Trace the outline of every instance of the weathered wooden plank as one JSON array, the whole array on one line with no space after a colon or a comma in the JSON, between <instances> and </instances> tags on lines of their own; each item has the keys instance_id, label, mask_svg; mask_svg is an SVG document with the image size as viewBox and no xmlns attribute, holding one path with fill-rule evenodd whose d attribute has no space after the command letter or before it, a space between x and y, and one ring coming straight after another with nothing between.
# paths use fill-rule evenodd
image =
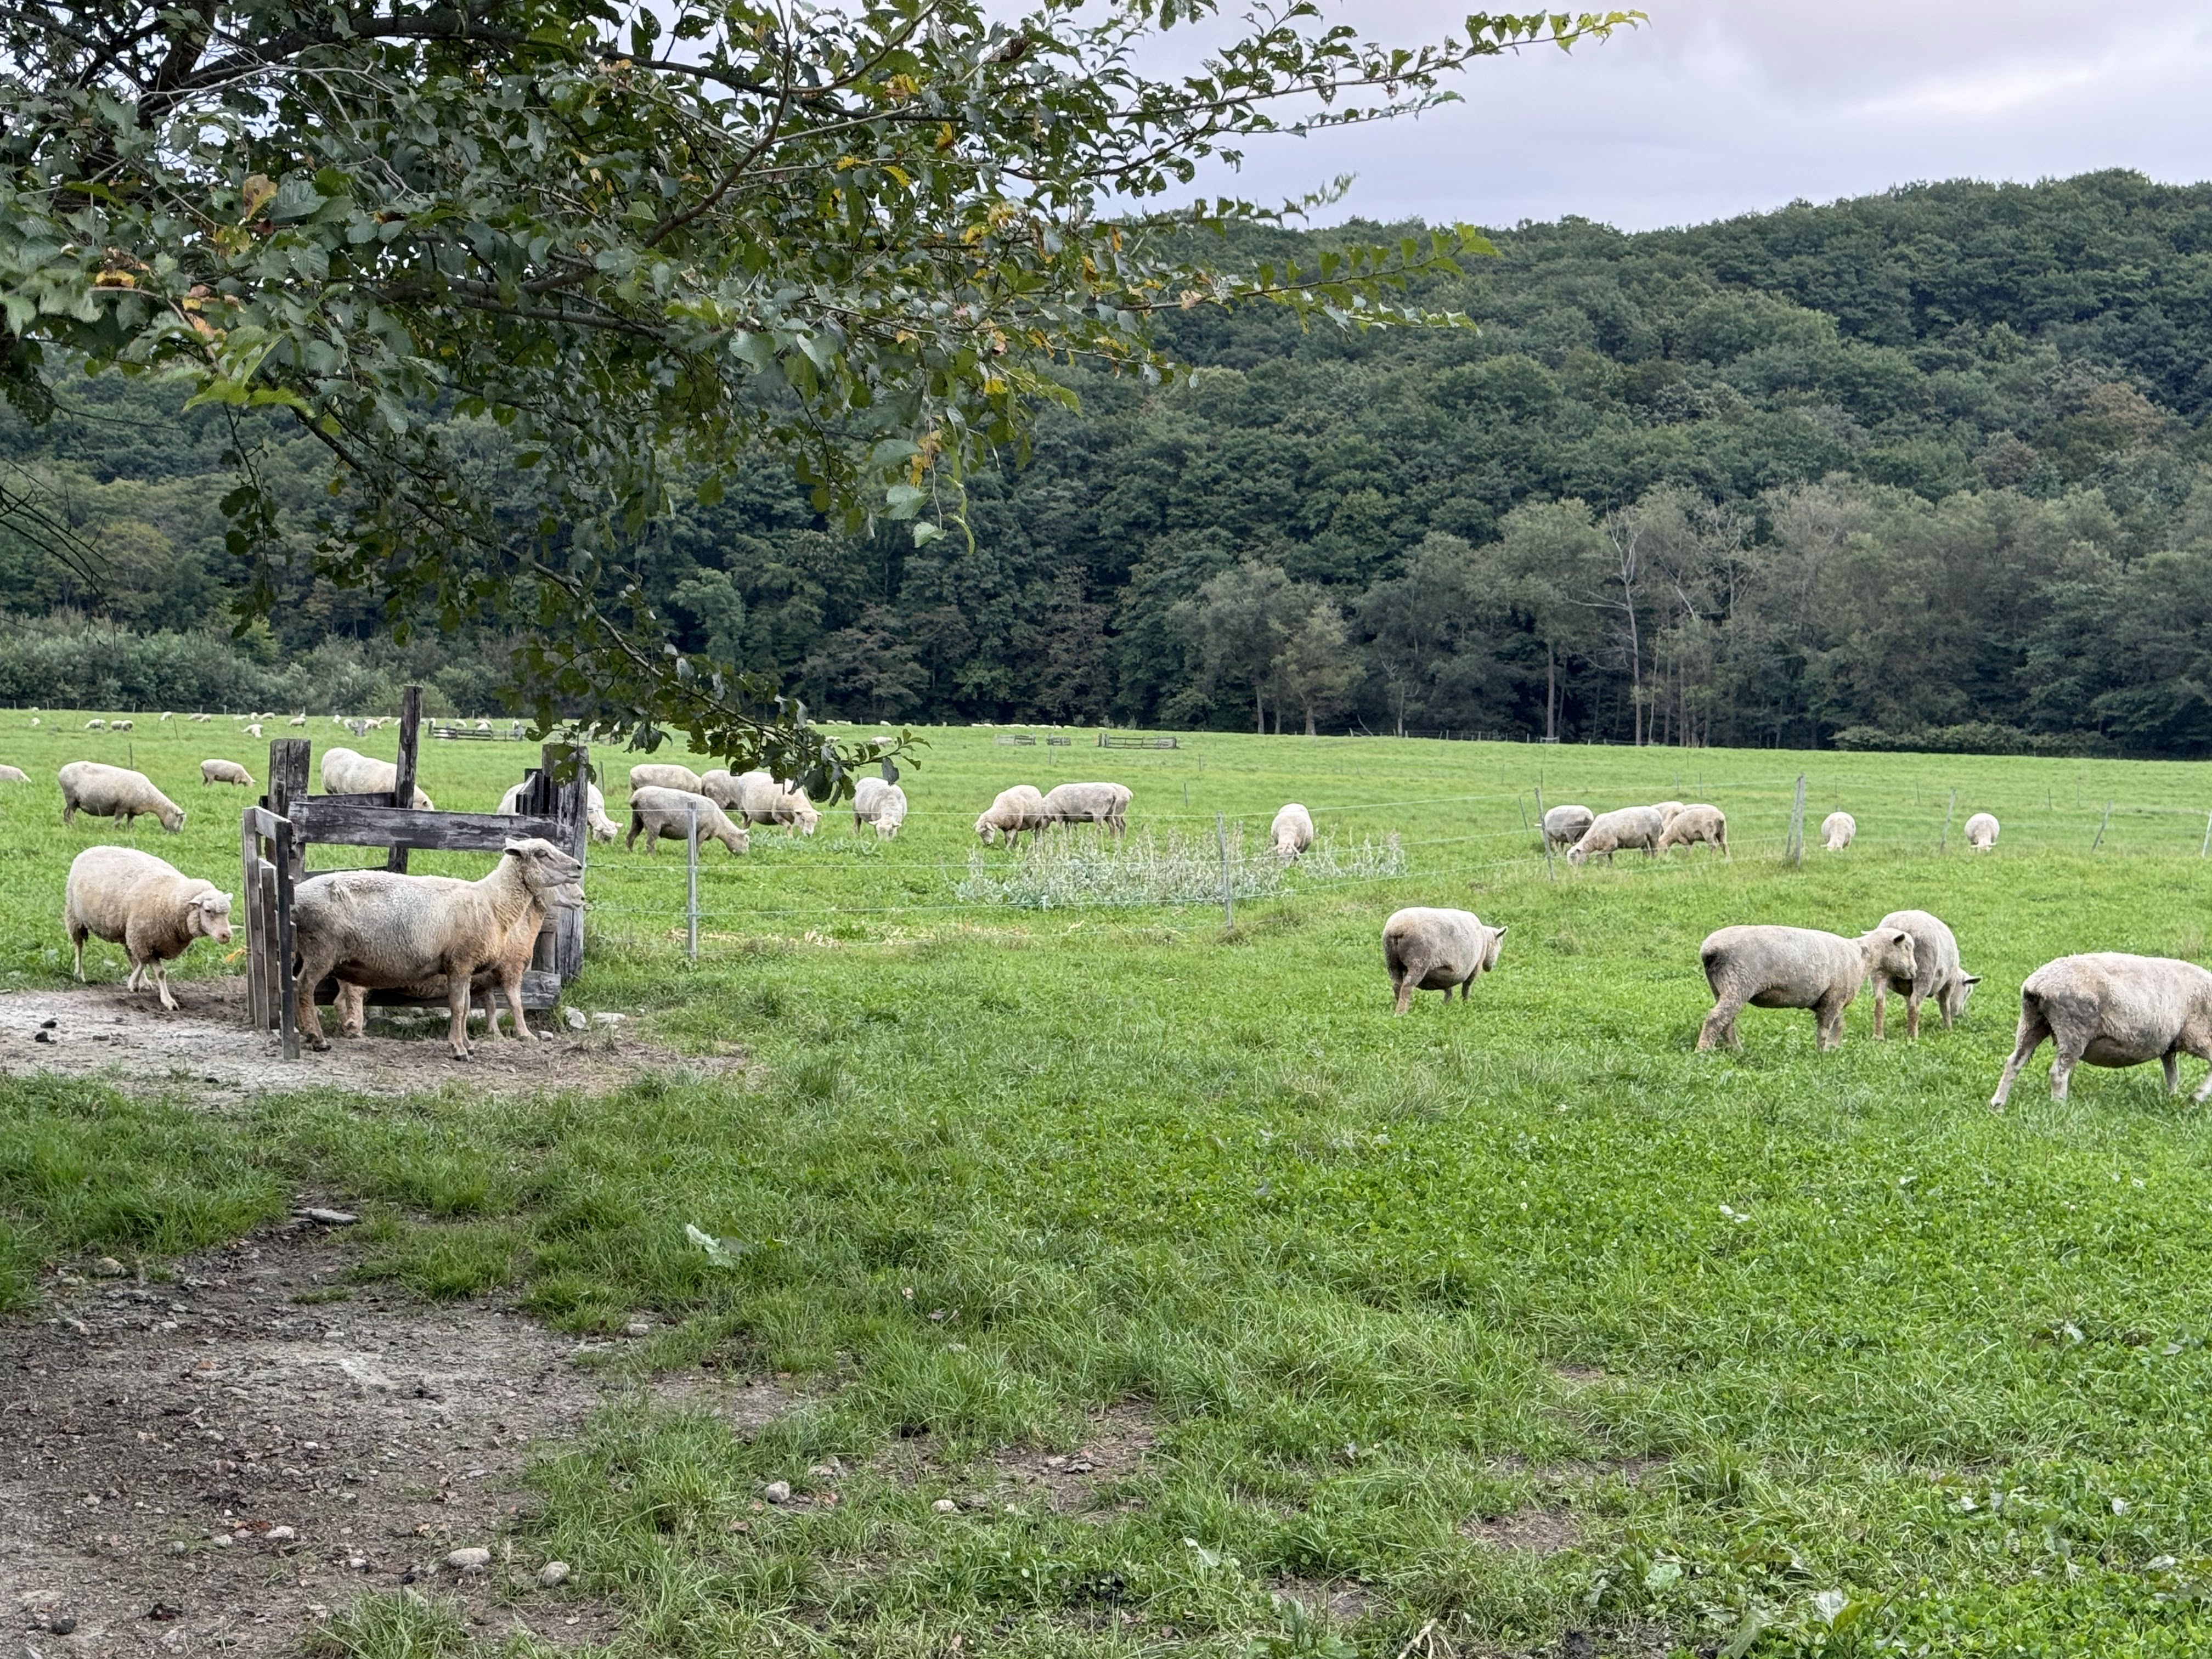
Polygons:
<instances>
[{"instance_id":1,"label":"weathered wooden plank","mask_svg":"<svg viewBox=\"0 0 2212 1659\"><path fill-rule=\"evenodd\" d=\"M543 775L556 781L552 815L562 833L550 838L580 862L587 862L589 837L588 802L590 769L588 749L585 745L546 744L541 751ZM580 908L555 911L550 919L554 934L552 965L564 982L581 973L584 951L584 914Z\"/></svg>"},{"instance_id":2,"label":"weathered wooden plank","mask_svg":"<svg viewBox=\"0 0 2212 1659\"><path fill-rule=\"evenodd\" d=\"M312 744L305 738L278 738L271 741L268 793L264 804L278 819L289 818L294 804L307 797ZM289 840L291 852L290 877L295 883L302 878L304 853L302 839L295 834ZM271 829L272 838L283 839L282 827Z\"/></svg>"},{"instance_id":3,"label":"weathered wooden plank","mask_svg":"<svg viewBox=\"0 0 2212 1659\"><path fill-rule=\"evenodd\" d=\"M280 1018L278 1006L281 987L277 959L278 921L276 909L276 866L266 857L259 863L258 888L262 922L261 949L262 976L264 991L266 1024L259 1029L266 1030L276 1030Z\"/></svg>"},{"instance_id":4,"label":"weathered wooden plank","mask_svg":"<svg viewBox=\"0 0 2212 1659\"><path fill-rule=\"evenodd\" d=\"M295 804L293 816L295 832L303 841L320 843L395 847L439 850L500 852L509 839L534 836L555 840L563 829L551 819L486 812L453 812L364 804L334 797L308 797Z\"/></svg>"},{"instance_id":5,"label":"weathered wooden plank","mask_svg":"<svg viewBox=\"0 0 2212 1659\"><path fill-rule=\"evenodd\" d=\"M256 1030L266 1030L268 1009L262 952L263 916L259 903L260 892L258 842L252 809L248 809L241 823L241 880L238 901L243 908L246 938L246 969L249 1020Z\"/></svg>"},{"instance_id":6,"label":"weathered wooden plank","mask_svg":"<svg viewBox=\"0 0 2212 1659\"><path fill-rule=\"evenodd\" d=\"M288 1060L300 1058L300 1036L295 1024L295 994L293 885L294 862L301 855L290 823L279 823L275 844L277 972L275 980L280 999L278 1011L282 1054Z\"/></svg>"},{"instance_id":7,"label":"weathered wooden plank","mask_svg":"<svg viewBox=\"0 0 2212 1659\"><path fill-rule=\"evenodd\" d=\"M418 685L408 685L404 690L395 787L390 804L397 807L411 806L416 777L422 718L422 688ZM395 846L389 852L386 868L398 873L408 871L409 848L404 845Z\"/></svg>"}]
</instances>

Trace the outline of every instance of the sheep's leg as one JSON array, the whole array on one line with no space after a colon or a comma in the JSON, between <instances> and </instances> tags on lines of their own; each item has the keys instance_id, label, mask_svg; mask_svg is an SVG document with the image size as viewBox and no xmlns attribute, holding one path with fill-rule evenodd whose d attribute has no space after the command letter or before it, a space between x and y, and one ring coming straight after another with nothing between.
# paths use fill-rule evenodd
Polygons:
<instances>
[{"instance_id":1,"label":"sheep's leg","mask_svg":"<svg viewBox=\"0 0 2212 1659\"><path fill-rule=\"evenodd\" d=\"M1926 994L1917 985L1907 996L1908 1040L1917 1041L1921 1012Z\"/></svg>"},{"instance_id":2,"label":"sheep's leg","mask_svg":"<svg viewBox=\"0 0 2212 1659\"><path fill-rule=\"evenodd\" d=\"M298 977L295 982L295 1029L317 1050L326 1050L330 1045L321 1025L320 1018L314 1001L314 992L322 977L336 964L333 961L317 962L302 952L298 963Z\"/></svg>"},{"instance_id":3,"label":"sheep's leg","mask_svg":"<svg viewBox=\"0 0 2212 1659\"><path fill-rule=\"evenodd\" d=\"M1823 1053L1840 1047L1844 1034L1844 1014L1848 1004L1847 1000L1830 1000L1816 1005L1814 1010L1816 1022L1816 1048Z\"/></svg>"},{"instance_id":4,"label":"sheep's leg","mask_svg":"<svg viewBox=\"0 0 2212 1659\"><path fill-rule=\"evenodd\" d=\"M85 977L83 969L83 952L88 932L72 922L68 930L74 951L74 975L78 982L83 982Z\"/></svg>"},{"instance_id":5,"label":"sheep's leg","mask_svg":"<svg viewBox=\"0 0 2212 1659\"><path fill-rule=\"evenodd\" d=\"M2212 1063L2212 1033L2198 1033L2194 1037L2185 1032L2180 1048L2195 1057ZM2192 1104L2202 1105L2212 1094L2212 1072L2209 1072L2205 1081L2192 1097Z\"/></svg>"},{"instance_id":6,"label":"sheep's leg","mask_svg":"<svg viewBox=\"0 0 2212 1659\"><path fill-rule=\"evenodd\" d=\"M1886 1041L1885 1019L1887 995L1887 981L1877 975L1875 979L1873 1005L1873 1038L1876 1041Z\"/></svg>"},{"instance_id":7,"label":"sheep's leg","mask_svg":"<svg viewBox=\"0 0 2212 1659\"><path fill-rule=\"evenodd\" d=\"M2002 1112L2018 1074L2045 1039L2052 1037L2052 1030L2033 1005L2024 1000L2017 1031L2014 1051L2007 1062L1990 1104L1991 1109Z\"/></svg>"},{"instance_id":8,"label":"sheep's leg","mask_svg":"<svg viewBox=\"0 0 2212 1659\"><path fill-rule=\"evenodd\" d=\"M2054 1037L2054 1056L2051 1075L2051 1098L2055 1101L2063 1101L2067 1098L2071 1073L2081 1058L2081 1049L2070 1048L2063 1040Z\"/></svg>"},{"instance_id":9,"label":"sheep's leg","mask_svg":"<svg viewBox=\"0 0 2212 1659\"><path fill-rule=\"evenodd\" d=\"M1410 1011L1414 992L1422 975L1409 963L1401 962L1389 964L1392 974L1395 996L1395 1014L1402 1015Z\"/></svg>"},{"instance_id":10,"label":"sheep's leg","mask_svg":"<svg viewBox=\"0 0 2212 1659\"><path fill-rule=\"evenodd\" d=\"M2165 1093L2170 1096L2178 1092L2179 1084L2178 1060L2178 1049L2169 1049L2160 1059L2165 1084Z\"/></svg>"},{"instance_id":11,"label":"sheep's leg","mask_svg":"<svg viewBox=\"0 0 2212 1659\"><path fill-rule=\"evenodd\" d=\"M165 962L157 957L149 963L152 981L158 991L160 1004L167 1011L176 1012L179 1006L172 994L167 980Z\"/></svg>"},{"instance_id":12,"label":"sheep's leg","mask_svg":"<svg viewBox=\"0 0 2212 1659\"><path fill-rule=\"evenodd\" d=\"M467 1023L472 996L472 990L468 973L465 969L448 973L449 1046L455 1059L467 1059L471 1054Z\"/></svg>"},{"instance_id":13,"label":"sheep's leg","mask_svg":"<svg viewBox=\"0 0 2212 1659\"><path fill-rule=\"evenodd\" d=\"M1741 1048L1741 1038L1735 1029L1735 1019L1743 1005L1740 999L1723 993L1702 1023L1696 1048L1700 1052L1709 1050L1724 1038L1731 1048Z\"/></svg>"},{"instance_id":14,"label":"sheep's leg","mask_svg":"<svg viewBox=\"0 0 2212 1659\"><path fill-rule=\"evenodd\" d=\"M517 1039L526 1042L537 1041L537 1036L527 1024L522 999L523 976L521 970L518 969L503 975L500 986L508 1005L514 1034Z\"/></svg>"}]
</instances>

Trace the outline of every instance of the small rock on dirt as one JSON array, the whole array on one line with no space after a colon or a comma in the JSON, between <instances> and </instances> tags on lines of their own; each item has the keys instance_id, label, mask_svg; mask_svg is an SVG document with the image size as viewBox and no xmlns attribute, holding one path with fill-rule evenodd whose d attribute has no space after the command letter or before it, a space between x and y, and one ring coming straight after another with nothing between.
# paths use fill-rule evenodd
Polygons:
<instances>
[{"instance_id":1,"label":"small rock on dirt","mask_svg":"<svg viewBox=\"0 0 2212 1659\"><path fill-rule=\"evenodd\" d=\"M546 1564L537 1576L542 1587L553 1588L565 1582L570 1575L571 1569L567 1563L556 1560Z\"/></svg>"},{"instance_id":2,"label":"small rock on dirt","mask_svg":"<svg viewBox=\"0 0 2212 1659\"><path fill-rule=\"evenodd\" d=\"M297 1536L296 1529L289 1525L276 1525L270 1528L264 1536L270 1542L289 1542L295 1540Z\"/></svg>"},{"instance_id":3,"label":"small rock on dirt","mask_svg":"<svg viewBox=\"0 0 2212 1659\"><path fill-rule=\"evenodd\" d=\"M954 1500L949 1498L940 1498L933 1502L932 1507L933 1511L939 1514L952 1514L957 1512L959 1506Z\"/></svg>"},{"instance_id":4,"label":"small rock on dirt","mask_svg":"<svg viewBox=\"0 0 2212 1659\"><path fill-rule=\"evenodd\" d=\"M490 1550L483 1547L468 1547L453 1550L445 1557L445 1565L459 1571L465 1572L487 1568L490 1559Z\"/></svg>"},{"instance_id":5,"label":"small rock on dirt","mask_svg":"<svg viewBox=\"0 0 2212 1659\"><path fill-rule=\"evenodd\" d=\"M330 1226L350 1226L360 1221L357 1214L331 1208L319 1207L302 1207L291 1212L296 1218Z\"/></svg>"},{"instance_id":6,"label":"small rock on dirt","mask_svg":"<svg viewBox=\"0 0 2212 1659\"><path fill-rule=\"evenodd\" d=\"M568 1030L580 1031L586 1029L590 1022L582 1011L574 1008L563 1010L562 1020Z\"/></svg>"},{"instance_id":7,"label":"small rock on dirt","mask_svg":"<svg viewBox=\"0 0 2212 1659\"><path fill-rule=\"evenodd\" d=\"M769 1504L781 1505L788 1503L792 1496L792 1489L789 1482L779 1480L767 1483L761 1487L761 1497Z\"/></svg>"},{"instance_id":8,"label":"small rock on dirt","mask_svg":"<svg viewBox=\"0 0 2212 1659\"><path fill-rule=\"evenodd\" d=\"M94 1263L92 1270L95 1276L105 1278L124 1277L127 1271L122 1263L112 1257L103 1256Z\"/></svg>"}]
</instances>

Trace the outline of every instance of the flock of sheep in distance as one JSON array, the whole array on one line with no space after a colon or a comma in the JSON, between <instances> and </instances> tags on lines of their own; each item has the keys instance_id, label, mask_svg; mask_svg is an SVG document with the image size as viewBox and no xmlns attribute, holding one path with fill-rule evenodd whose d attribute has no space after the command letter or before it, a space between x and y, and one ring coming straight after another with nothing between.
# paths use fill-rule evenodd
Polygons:
<instances>
[{"instance_id":1,"label":"flock of sheep in distance","mask_svg":"<svg viewBox=\"0 0 2212 1659\"><path fill-rule=\"evenodd\" d=\"M548 913L583 905L581 862L547 840L518 836L479 881L359 869L313 876L295 898L299 1029L315 1048L329 1047L313 1001L317 986L332 977L343 1034L362 1035L368 992L392 989L447 1001L452 1054L469 1056L468 1013L476 990L504 996L516 1038L533 1040L522 1006L522 981ZM1926 911L1897 910L1858 938L1776 924L1721 927L1702 943L1699 960L1714 999L1695 1046L1741 1045L1735 1022L1744 1006L1810 1010L1821 1051L1841 1042L1844 1012L1867 982L1874 986L1874 1036L1882 1038L1887 994L1905 997L1908 1037L1917 1039L1923 1005L1933 1000L1947 1030L1964 1011L1978 977L1965 972L1953 930ZM2023 982L2016 1042L1990 1105L2002 1111L2019 1073L2045 1040L2054 1043L2051 1093L2063 1101L2076 1063L2119 1068L2160 1060L2171 1093L2183 1052L2212 1064L2212 972L2185 961L2105 952L2066 957L2043 965ZM165 968L199 937L229 943L231 901L219 888L134 848L103 845L82 852L70 867L63 915L80 981L88 937L122 945L130 963L129 991L153 985L163 1009L176 1009ZM631 769L628 848L699 836L744 854L751 826L773 823L811 836L823 816L802 791L762 771L698 773L679 764L641 763ZM1398 1013L1407 1012L1418 989L1468 997L1475 980L1498 965L1506 931L1463 910L1419 907L1396 910L1383 925L1383 955ZM1653 855L1701 843L1728 857L1727 818L1716 805L1668 801L1598 813L1576 804L1551 807L1540 822L1547 854L1564 848L1571 866L1634 849ZM1086 823L1117 837L1126 830L1131 790L1115 782L1008 787L974 822L986 846ZM80 760L59 769L64 824L83 813L128 824L142 815L179 831L185 814L141 772ZM320 763L325 793L392 793L397 766L336 747ZM894 839L908 817L907 795L894 781L865 778L853 797L854 829ZM1302 857L1316 839L1310 810L1291 802L1272 821L1269 846L1285 862ZM201 763L202 783L251 787L255 780L237 762L211 758ZM588 830L604 842L620 833L596 784L588 789ZM1839 854L1856 837L1855 819L1838 811L1821 824L1823 847ZM1994 849L1998 821L1979 811L1965 826L1970 850ZM500 1040L496 1005L488 1002L487 1037ZM525 785L514 786L499 805L514 813ZM0 765L0 781L28 782L21 769ZM2211 1073L2194 1100L2212 1097ZM419 787L413 805L434 810Z\"/></svg>"}]
</instances>

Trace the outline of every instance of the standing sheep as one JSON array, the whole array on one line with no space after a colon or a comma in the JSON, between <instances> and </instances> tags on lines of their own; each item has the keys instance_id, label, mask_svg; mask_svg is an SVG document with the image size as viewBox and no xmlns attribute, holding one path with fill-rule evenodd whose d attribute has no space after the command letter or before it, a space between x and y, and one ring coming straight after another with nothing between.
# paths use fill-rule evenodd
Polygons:
<instances>
[{"instance_id":1,"label":"standing sheep","mask_svg":"<svg viewBox=\"0 0 2212 1659\"><path fill-rule=\"evenodd\" d=\"M1596 815L1584 805L1567 804L1549 808L1543 815L1541 830L1547 851L1572 846L1589 830Z\"/></svg>"},{"instance_id":2,"label":"standing sheep","mask_svg":"<svg viewBox=\"0 0 2212 1659\"><path fill-rule=\"evenodd\" d=\"M520 988L534 954L543 924L543 914L534 907L523 912L511 928L498 959L479 969L471 980L471 1004L481 992L489 1038L498 1040L498 994L511 984L517 988L508 997L510 1021L518 1041L537 1041L520 1006ZM339 978L333 1006L343 1035L352 1040L366 1036L368 986ZM425 1000L449 998L451 986L440 975L397 988L406 997ZM451 878L419 878L426 892L440 886L450 890L472 886L471 883Z\"/></svg>"},{"instance_id":3,"label":"standing sheep","mask_svg":"<svg viewBox=\"0 0 2212 1659\"><path fill-rule=\"evenodd\" d=\"M1126 832L1126 815L1133 793L1127 787L1114 782L1081 782L1060 784L1044 796L1044 815L1048 825L1057 826L1086 822L1098 823L1117 838Z\"/></svg>"},{"instance_id":4,"label":"standing sheep","mask_svg":"<svg viewBox=\"0 0 2212 1659\"><path fill-rule=\"evenodd\" d=\"M1915 975L1913 936L1902 929L1881 927L1853 939L1817 930L1758 924L1725 927L1709 935L1701 946L1700 960L1717 1002L1702 1024L1696 1048L1702 1052L1724 1038L1734 1048L1741 1047L1735 1020L1745 1004L1766 1008L1804 1008L1815 1013L1818 1048L1826 1051L1841 1043L1844 1012L1865 980L1880 975L1910 981Z\"/></svg>"},{"instance_id":5,"label":"standing sheep","mask_svg":"<svg viewBox=\"0 0 2212 1659\"><path fill-rule=\"evenodd\" d=\"M105 730L106 726L106 722L104 719L96 718L87 720L84 729L88 731L97 731Z\"/></svg>"},{"instance_id":6,"label":"standing sheep","mask_svg":"<svg viewBox=\"0 0 2212 1659\"><path fill-rule=\"evenodd\" d=\"M865 825L872 825L879 840L893 839L898 835L908 811L908 800L902 787L879 777L861 778L855 788L853 803L855 832Z\"/></svg>"},{"instance_id":7,"label":"standing sheep","mask_svg":"<svg viewBox=\"0 0 2212 1659\"><path fill-rule=\"evenodd\" d=\"M1725 858L1728 854L1726 817L1717 807L1700 803L1682 807L1669 817L1655 850L1662 854L1675 847L1705 843L1716 847Z\"/></svg>"},{"instance_id":8,"label":"standing sheep","mask_svg":"<svg viewBox=\"0 0 2212 1659\"><path fill-rule=\"evenodd\" d=\"M2168 1094L2179 1088L2178 1055L2183 1052L2212 1062L2212 972L2189 962L2107 952L2072 956L2050 962L2032 973L2022 985L2016 1043L1989 1105L2001 1112L2020 1072L2046 1037L2054 1043L2050 1085L2053 1100L2064 1101L2076 1062L2117 1069L2157 1060L2161 1062ZM2192 1099L2200 1105L2212 1094L2212 1073Z\"/></svg>"},{"instance_id":9,"label":"standing sheep","mask_svg":"<svg viewBox=\"0 0 2212 1659\"><path fill-rule=\"evenodd\" d=\"M649 787L634 790L629 801L630 825L624 848L630 851L641 833L647 839L647 856L653 856L659 838L686 842L690 821L696 817L700 837L720 842L733 857L748 851L748 829L725 815L721 809L702 794L674 789Z\"/></svg>"},{"instance_id":10,"label":"standing sheep","mask_svg":"<svg viewBox=\"0 0 2212 1659\"><path fill-rule=\"evenodd\" d=\"M329 1048L314 1005L315 990L326 975L368 989L404 988L442 975L447 984L450 1048L457 1059L471 1052L466 1025L472 976L487 965L500 964L507 976L503 985L520 1036L527 1034L520 1003L522 969L508 942L522 928L535 933L548 910L580 906L582 864L549 842L535 837L508 841L494 871L476 883L365 870L335 872L301 884L295 904L295 932L299 960L297 1026L316 1049ZM495 1020L487 1035L497 1039Z\"/></svg>"},{"instance_id":11,"label":"standing sheep","mask_svg":"<svg viewBox=\"0 0 2212 1659\"><path fill-rule=\"evenodd\" d=\"M1965 1010L1973 988L1980 978L1964 973L1956 938L1949 927L1933 915L1922 910L1901 910L1884 916L1876 930L1899 929L1911 935L1914 945L1914 973L1907 979L1895 981L1878 974L1874 980L1874 1037L1883 1039L1887 991L1893 988L1907 996L1908 1039L1917 1040L1921 1005L1932 997L1936 1002L1944 1028L1948 1030Z\"/></svg>"},{"instance_id":12,"label":"standing sheep","mask_svg":"<svg viewBox=\"0 0 2212 1659\"><path fill-rule=\"evenodd\" d=\"M1003 835L1011 851L1018 847L1020 836L1026 831L1034 836L1042 834L1047 823L1043 797L1032 785L1015 785L998 793L992 804L975 822L974 831L987 846L994 844Z\"/></svg>"},{"instance_id":13,"label":"standing sheep","mask_svg":"<svg viewBox=\"0 0 2212 1659\"><path fill-rule=\"evenodd\" d=\"M129 732L134 729L132 720L125 719L111 720L109 726L110 732Z\"/></svg>"},{"instance_id":14,"label":"standing sheep","mask_svg":"<svg viewBox=\"0 0 2212 1659\"><path fill-rule=\"evenodd\" d=\"M679 789L695 794L702 793L701 776L688 768L676 763L643 763L630 768L629 779L632 790L648 787Z\"/></svg>"},{"instance_id":15,"label":"standing sheep","mask_svg":"<svg viewBox=\"0 0 2212 1659\"><path fill-rule=\"evenodd\" d=\"M606 814L603 795L597 784L587 784L586 824L593 838L603 842L611 842L620 832L619 828ZM496 810L501 814L520 814L520 799L528 784L526 781L511 787L502 796Z\"/></svg>"},{"instance_id":16,"label":"standing sheep","mask_svg":"<svg viewBox=\"0 0 2212 1659\"><path fill-rule=\"evenodd\" d=\"M2000 833L1999 821L1988 812L1978 812L1967 819L1964 831L1966 843L1971 851L1987 852L1993 849Z\"/></svg>"},{"instance_id":17,"label":"standing sheep","mask_svg":"<svg viewBox=\"0 0 2212 1659\"><path fill-rule=\"evenodd\" d=\"M70 825L80 810L94 817L114 817L126 828L137 815L155 815L166 830L174 834L181 830L186 815L141 773L99 763L79 760L64 766L58 775L64 800L63 822Z\"/></svg>"},{"instance_id":18,"label":"standing sheep","mask_svg":"<svg viewBox=\"0 0 2212 1659\"><path fill-rule=\"evenodd\" d=\"M1856 826L1854 817L1847 812L1838 811L1828 815L1820 828L1826 851L1832 853L1845 850L1855 840Z\"/></svg>"},{"instance_id":19,"label":"standing sheep","mask_svg":"<svg viewBox=\"0 0 2212 1659\"><path fill-rule=\"evenodd\" d=\"M1314 825L1308 810L1301 804L1291 803L1284 805L1274 817L1270 828L1270 846L1279 860L1286 865L1301 857L1315 841Z\"/></svg>"},{"instance_id":20,"label":"standing sheep","mask_svg":"<svg viewBox=\"0 0 2212 1659\"><path fill-rule=\"evenodd\" d=\"M162 1008L173 1012L179 1006L167 983L166 962L182 954L196 938L208 937L222 945L231 941L230 898L205 879L185 877L162 860L130 848L105 846L88 848L73 860L67 879L63 921L75 954L75 977L83 981L83 947L88 935L123 945L131 966L125 989L143 990L150 972Z\"/></svg>"},{"instance_id":21,"label":"standing sheep","mask_svg":"<svg viewBox=\"0 0 2212 1659\"><path fill-rule=\"evenodd\" d=\"M239 763L227 759L211 758L202 761L200 768L204 787L217 783L250 787L256 781L245 767Z\"/></svg>"},{"instance_id":22,"label":"standing sheep","mask_svg":"<svg viewBox=\"0 0 2212 1659\"><path fill-rule=\"evenodd\" d=\"M1620 809L1597 816L1566 855L1570 865L1579 866L1593 856L1605 856L1609 863L1616 851L1637 848L1651 854L1666 830L1665 816L1655 806L1641 806Z\"/></svg>"},{"instance_id":23,"label":"standing sheep","mask_svg":"<svg viewBox=\"0 0 2212 1659\"><path fill-rule=\"evenodd\" d=\"M397 763L376 760L343 746L325 750L319 767L324 792L331 794L369 794L390 797L398 788ZM431 799L418 784L413 790L411 805L417 810L434 810Z\"/></svg>"},{"instance_id":24,"label":"standing sheep","mask_svg":"<svg viewBox=\"0 0 2212 1659\"><path fill-rule=\"evenodd\" d=\"M27 775L20 769L10 765L0 765L0 781L15 782L28 782Z\"/></svg>"},{"instance_id":25,"label":"standing sheep","mask_svg":"<svg viewBox=\"0 0 2212 1659\"><path fill-rule=\"evenodd\" d=\"M1448 1004L1454 987L1460 989L1462 1001L1467 1000L1472 983L1480 974L1496 969L1506 927L1483 925L1474 914L1458 909L1418 907L1398 910L1387 920L1382 936L1386 967L1395 994L1395 1012L1407 1013L1416 989L1439 989Z\"/></svg>"}]
</instances>

